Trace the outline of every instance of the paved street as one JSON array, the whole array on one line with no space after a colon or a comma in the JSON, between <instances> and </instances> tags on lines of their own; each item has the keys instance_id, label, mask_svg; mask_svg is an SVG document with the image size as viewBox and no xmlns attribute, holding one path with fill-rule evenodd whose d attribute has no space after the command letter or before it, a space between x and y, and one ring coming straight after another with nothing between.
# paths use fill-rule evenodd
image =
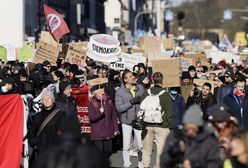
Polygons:
<instances>
[{"instance_id":1,"label":"paved street","mask_svg":"<svg viewBox=\"0 0 248 168\"><path fill-rule=\"evenodd\" d=\"M110 159L111 163L111 167L123 167L123 164L122 151L118 151L117 153L112 154L111 158ZM130 167L137 167L138 163L138 157L135 157L131 156L131 160L132 166ZM156 150L153 150L152 156L152 161L151 165L152 163L151 168L154 165L155 161L155 151ZM156 149L155 148L155 144L153 148L153 149Z\"/></svg>"}]
</instances>

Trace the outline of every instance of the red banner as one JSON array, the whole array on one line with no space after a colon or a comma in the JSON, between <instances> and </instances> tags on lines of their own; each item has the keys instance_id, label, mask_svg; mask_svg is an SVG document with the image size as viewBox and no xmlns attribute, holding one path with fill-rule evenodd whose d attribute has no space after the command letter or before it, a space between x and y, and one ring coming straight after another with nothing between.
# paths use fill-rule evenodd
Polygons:
<instances>
[{"instance_id":1,"label":"red banner","mask_svg":"<svg viewBox=\"0 0 248 168\"><path fill-rule=\"evenodd\" d=\"M0 98L0 152L0 168L20 168L21 155L22 151L23 129L23 113L24 109L21 97L19 94L12 94L10 95L1 95Z\"/></svg>"},{"instance_id":2,"label":"red banner","mask_svg":"<svg viewBox=\"0 0 248 168\"><path fill-rule=\"evenodd\" d=\"M43 5L44 9L44 11L47 21L49 29L54 38L58 43L59 41L59 39L64 35L70 32L70 31L67 25L62 16L53 9L47 6L48 5Z\"/></svg>"},{"instance_id":3,"label":"red banner","mask_svg":"<svg viewBox=\"0 0 248 168\"><path fill-rule=\"evenodd\" d=\"M77 106L77 110L79 121L80 119L81 127L81 133L89 133L91 132L90 127L90 123L88 115L88 93L89 89L88 85L82 85L84 86L76 87L72 88L72 95L74 98L75 102Z\"/></svg>"}]
</instances>

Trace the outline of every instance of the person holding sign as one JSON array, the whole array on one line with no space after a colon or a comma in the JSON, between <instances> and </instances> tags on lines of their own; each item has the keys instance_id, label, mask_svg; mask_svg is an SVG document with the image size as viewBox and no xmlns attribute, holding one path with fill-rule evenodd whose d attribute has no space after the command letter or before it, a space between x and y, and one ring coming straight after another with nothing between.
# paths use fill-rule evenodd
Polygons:
<instances>
[{"instance_id":1,"label":"person holding sign","mask_svg":"<svg viewBox=\"0 0 248 168\"><path fill-rule=\"evenodd\" d=\"M89 103L88 112L89 110L89 118L91 125L91 139L96 147L104 152L108 156L106 157L110 157L112 150L112 139L119 134L118 124L117 119L117 113L114 105L112 101L108 95L104 92L103 88L101 88L101 85L94 85L90 90L90 91L93 96L90 102Z\"/></svg>"}]
</instances>

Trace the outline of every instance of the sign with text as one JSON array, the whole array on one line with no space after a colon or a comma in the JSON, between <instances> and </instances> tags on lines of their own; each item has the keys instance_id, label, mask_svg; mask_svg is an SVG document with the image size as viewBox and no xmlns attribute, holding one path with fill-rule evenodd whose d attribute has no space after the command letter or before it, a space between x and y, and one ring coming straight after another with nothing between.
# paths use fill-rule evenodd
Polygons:
<instances>
[{"instance_id":1,"label":"sign with text","mask_svg":"<svg viewBox=\"0 0 248 168\"><path fill-rule=\"evenodd\" d=\"M34 63L41 63L46 60L48 60L52 65L56 65L57 58L59 54L59 48L51 45L42 41L40 41L39 44L39 46L35 54L35 56L33 60Z\"/></svg>"},{"instance_id":2,"label":"sign with text","mask_svg":"<svg viewBox=\"0 0 248 168\"><path fill-rule=\"evenodd\" d=\"M143 63L146 64L146 58L142 56L138 55L134 55L136 56L130 54L124 53L122 53L119 57L118 61L114 63L111 63L111 68L113 69L120 70L124 69L128 69L132 71L133 71L133 67L139 63Z\"/></svg>"},{"instance_id":3,"label":"sign with text","mask_svg":"<svg viewBox=\"0 0 248 168\"><path fill-rule=\"evenodd\" d=\"M207 58L205 54L203 53L199 53L195 54L185 54L184 57L187 58L188 58L192 59L192 65L194 65L195 67L196 63L196 62L200 61L201 63L206 62L207 62Z\"/></svg>"},{"instance_id":4,"label":"sign with text","mask_svg":"<svg viewBox=\"0 0 248 168\"><path fill-rule=\"evenodd\" d=\"M164 86L169 87L177 87L181 85L180 82L180 74L179 63L177 59L170 59L166 60L160 60L152 61L152 64L153 72L161 72L163 74L164 78Z\"/></svg>"},{"instance_id":5,"label":"sign with text","mask_svg":"<svg viewBox=\"0 0 248 168\"><path fill-rule=\"evenodd\" d=\"M66 59L66 61L71 63L72 64L76 64L80 67L78 68L85 66L86 66L86 50L82 50L82 49L80 50L72 46L70 47L69 48L67 52Z\"/></svg>"}]
</instances>

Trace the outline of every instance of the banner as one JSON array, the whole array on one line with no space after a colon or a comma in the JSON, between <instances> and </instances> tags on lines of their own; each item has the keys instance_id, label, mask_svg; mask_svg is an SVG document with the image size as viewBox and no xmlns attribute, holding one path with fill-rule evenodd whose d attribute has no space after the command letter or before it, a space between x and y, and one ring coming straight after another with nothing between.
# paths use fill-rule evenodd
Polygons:
<instances>
[{"instance_id":1,"label":"banner","mask_svg":"<svg viewBox=\"0 0 248 168\"><path fill-rule=\"evenodd\" d=\"M82 85L84 86L76 87L72 87L72 95L74 99L77 106L77 115L79 119L81 126L81 133L89 133L91 132L90 121L88 115L88 101L89 103L88 96L88 92L89 90L88 85Z\"/></svg>"},{"instance_id":2,"label":"banner","mask_svg":"<svg viewBox=\"0 0 248 168\"><path fill-rule=\"evenodd\" d=\"M92 59L97 61L106 62L114 62L118 60L118 57L121 52L121 48L119 47L120 43L118 39L115 38L110 35L104 34L96 34L98 35L94 35L90 36L90 40L87 47L88 47L87 56Z\"/></svg>"},{"instance_id":3,"label":"banner","mask_svg":"<svg viewBox=\"0 0 248 168\"><path fill-rule=\"evenodd\" d=\"M7 59L6 57L7 61L15 61L16 59L16 51L15 47L11 44L3 44L2 46L6 49L7 53Z\"/></svg>"},{"instance_id":4,"label":"banner","mask_svg":"<svg viewBox=\"0 0 248 168\"><path fill-rule=\"evenodd\" d=\"M87 58L86 54L86 50L81 50L83 49L79 50L78 48L71 46L70 48L69 46L66 57L66 62L70 62L72 64L77 64L79 68L81 68L85 66L86 66L86 58Z\"/></svg>"},{"instance_id":5,"label":"banner","mask_svg":"<svg viewBox=\"0 0 248 168\"><path fill-rule=\"evenodd\" d=\"M142 56L135 55L135 56L131 54L123 53L119 56L119 60L117 62L111 63L111 66L109 66L113 69L118 70L130 69L129 70L133 71L133 67L139 63L143 63L146 64L146 58Z\"/></svg>"},{"instance_id":6,"label":"banner","mask_svg":"<svg viewBox=\"0 0 248 168\"><path fill-rule=\"evenodd\" d=\"M9 95L0 95L0 128L0 168L20 168L20 164L22 151L23 131L23 113L24 109L22 100L20 95L18 94L11 94Z\"/></svg>"},{"instance_id":7,"label":"banner","mask_svg":"<svg viewBox=\"0 0 248 168\"><path fill-rule=\"evenodd\" d=\"M163 74L164 78L164 86L169 87L177 87L181 85L180 80L180 74L179 63L177 59L169 59L167 60L162 60L152 61L152 65L153 73L156 72L161 72Z\"/></svg>"},{"instance_id":8,"label":"banner","mask_svg":"<svg viewBox=\"0 0 248 168\"><path fill-rule=\"evenodd\" d=\"M39 46L34 57L33 62L36 63L41 63L46 60L50 62L52 65L56 65L57 58L59 54L59 52L60 52L58 47L55 47L42 41L40 41L39 44Z\"/></svg>"},{"instance_id":9,"label":"banner","mask_svg":"<svg viewBox=\"0 0 248 168\"><path fill-rule=\"evenodd\" d=\"M212 63L216 63L216 65L219 61L224 60L228 63L231 64L233 59L235 63L240 63L241 60L240 57L241 56L235 55L229 52L215 51L209 51L211 52L207 52L207 56L208 58L212 58Z\"/></svg>"},{"instance_id":10,"label":"banner","mask_svg":"<svg viewBox=\"0 0 248 168\"><path fill-rule=\"evenodd\" d=\"M70 32L70 31L67 25L62 16L53 9L47 6L48 5L43 5L44 9L44 11L48 25L50 31L56 41L59 42L59 39L64 35Z\"/></svg>"}]
</instances>

